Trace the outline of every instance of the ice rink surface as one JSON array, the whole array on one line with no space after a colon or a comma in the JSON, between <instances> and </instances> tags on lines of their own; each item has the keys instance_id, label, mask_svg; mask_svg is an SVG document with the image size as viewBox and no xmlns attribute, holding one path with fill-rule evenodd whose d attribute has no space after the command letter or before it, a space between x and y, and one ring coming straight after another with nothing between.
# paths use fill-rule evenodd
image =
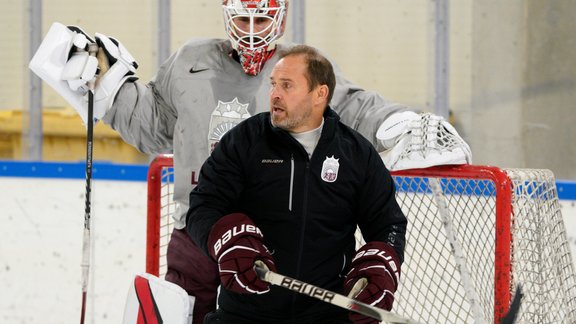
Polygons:
<instances>
[{"instance_id":1,"label":"ice rink surface","mask_svg":"<svg viewBox=\"0 0 576 324\"><path fill-rule=\"evenodd\" d=\"M0 177L0 323L20 324L27 323L74 323L80 321L81 295L81 268L85 181L60 179ZM145 243L146 183L140 182L94 180L92 200L92 259L86 323L121 323L126 295L134 275L145 270ZM561 200L562 211L573 253L572 257L576 261L576 200Z\"/></svg>"},{"instance_id":2,"label":"ice rink surface","mask_svg":"<svg viewBox=\"0 0 576 324\"><path fill-rule=\"evenodd\" d=\"M75 323L80 321L81 295L81 267L85 182L81 180L57 180L34 178L0 178L0 279L0 323ZM96 180L92 182L92 259L86 323L121 323L126 294L133 276L145 270L145 240L146 186L144 182L102 181Z\"/></svg>"}]
</instances>

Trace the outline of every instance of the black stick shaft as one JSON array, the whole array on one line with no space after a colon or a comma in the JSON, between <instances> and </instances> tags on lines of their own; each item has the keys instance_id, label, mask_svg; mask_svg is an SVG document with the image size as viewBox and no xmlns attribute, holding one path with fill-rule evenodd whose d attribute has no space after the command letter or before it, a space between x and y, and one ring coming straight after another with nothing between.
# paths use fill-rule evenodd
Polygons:
<instances>
[{"instance_id":1,"label":"black stick shaft","mask_svg":"<svg viewBox=\"0 0 576 324\"><path fill-rule=\"evenodd\" d=\"M82 298L81 317L80 324L84 324L86 308L87 290L90 265L90 229L91 207L91 191L92 169L93 137L93 109L94 95L92 89L88 91L88 107L87 130L87 140L86 163L86 181L85 204L84 226L82 262L81 266L82 270Z\"/></svg>"},{"instance_id":2,"label":"black stick shaft","mask_svg":"<svg viewBox=\"0 0 576 324\"><path fill-rule=\"evenodd\" d=\"M93 134L94 120L93 116L94 106L94 84L95 80L91 80L88 84L89 88L88 95L88 103L87 130L86 166L86 181L85 204L84 225L81 269L82 267L82 300L80 324L84 324L85 319L88 281L89 280L90 260L90 240L91 202L91 190L93 159ZM89 50L90 56L96 56L98 49L97 44L89 44Z\"/></svg>"},{"instance_id":3,"label":"black stick shaft","mask_svg":"<svg viewBox=\"0 0 576 324\"><path fill-rule=\"evenodd\" d=\"M94 127L93 115L94 95L93 90L88 90L88 104L87 133L87 140L86 163L86 186L85 209L84 224L84 228L90 230L91 205L91 191L92 169L93 147L93 125Z\"/></svg>"}]
</instances>

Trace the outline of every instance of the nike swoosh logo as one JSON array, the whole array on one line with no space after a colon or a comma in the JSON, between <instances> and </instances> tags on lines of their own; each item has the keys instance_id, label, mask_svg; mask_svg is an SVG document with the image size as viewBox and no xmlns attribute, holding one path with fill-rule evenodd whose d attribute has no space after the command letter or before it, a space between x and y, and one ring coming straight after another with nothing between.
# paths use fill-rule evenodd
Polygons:
<instances>
[{"instance_id":1,"label":"nike swoosh logo","mask_svg":"<svg viewBox=\"0 0 576 324\"><path fill-rule=\"evenodd\" d=\"M196 73L202 72L210 69L207 68L199 69L194 69L196 68L192 67L189 72L193 74Z\"/></svg>"}]
</instances>

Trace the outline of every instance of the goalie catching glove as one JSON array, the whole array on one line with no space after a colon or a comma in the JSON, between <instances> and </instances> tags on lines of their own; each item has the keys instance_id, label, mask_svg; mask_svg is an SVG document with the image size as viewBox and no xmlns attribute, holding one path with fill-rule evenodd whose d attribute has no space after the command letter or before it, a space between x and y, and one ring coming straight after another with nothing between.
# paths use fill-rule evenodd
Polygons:
<instances>
[{"instance_id":1,"label":"goalie catching glove","mask_svg":"<svg viewBox=\"0 0 576 324\"><path fill-rule=\"evenodd\" d=\"M133 57L121 43L111 37L96 33L95 41L79 28L74 26L66 26L54 22L29 64L30 69L46 82L68 102L78 113L86 125L87 119L87 113L88 105L86 95L88 82L96 78L96 83L94 97L94 116L96 120L101 119L112 105L116 94L122 85L127 81L133 81L137 79L134 74L138 65ZM87 50L88 44L95 42L99 45L97 59L89 54Z\"/></svg>"},{"instance_id":2,"label":"goalie catching glove","mask_svg":"<svg viewBox=\"0 0 576 324\"><path fill-rule=\"evenodd\" d=\"M269 291L269 284L259 279L258 275L254 269L254 265L257 260L264 262L267 267L272 271L276 271L276 267L271 255L268 250L264 245L263 236L260 230L247 215L239 213L233 213L225 216L214 224L208 238L209 253L218 263L221 282L224 288L237 293L249 294L261 294Z\"/></svg>"},{"instance_id":3,"label":"goalie catching glove","mask_svg":"<svg viewBox=\"0 0 576 324\"><path fill-rule=\"evenodd\" d=\"M360 248L357 252L351 264L351 268L346 277L344 283L346 295L350 293L358 280L367 280L366 286L352 297L358 301L390 311L392 307L394 299L394 294L398 286L400 275L400 262L393 248L387 244L382 242L369 242ZM375 320L352 311L349 316L351 321L356 324L368 324L379 323Z\"/></svg>"},{"instance_id":4,"label":"goalie catching glove","mask_svg":"<svg viewBox=\"0 0 576 324\"><path fill-rule=\"evenodd\" d=\"M409 111L405 112L396 113L387 118L378 129L376 136L386 150L380 154L386 167L390 170L398 170L429 167L437 165L458 164L472 164L472 156L470 148L457 132L455 128L441 117L429 113L419 114Z\"/></svg>"}]
</instances>

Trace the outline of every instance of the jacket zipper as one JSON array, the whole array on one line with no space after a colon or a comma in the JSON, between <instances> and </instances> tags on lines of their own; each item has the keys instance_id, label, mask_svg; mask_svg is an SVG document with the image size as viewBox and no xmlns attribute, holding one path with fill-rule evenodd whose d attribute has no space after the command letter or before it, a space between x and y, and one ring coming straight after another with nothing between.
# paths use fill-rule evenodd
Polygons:
<instances>
[{"instance_id":1,"label":"jacket zipper","mask_svg":"<svg viewBox=\"0 0 576 324\"><path fill-rule=\"evenodd\" d=\"M290 182L290 188L288 206L288 210L291 211L292 211L293 196L294 176L295 168L294 162L295 164L293 155L291 155L291 163Z\"/></svg>"},{"instance_id":2,"label":"jacket zipper","mask_svg":"<svg viewBox=\"0 0 576 324\"><path fill-rule=\"evenodd\" d=\"M304 233L306 230L307 208L308 200L309 179L310 165L311 163L309 159L305 162L305 177L303 187L303 200L302 204L301 227L300 231L301 233L299 243L299 248L297 261L296 266L296 277L300 277L301 273L301 263L303 251L304 243ZM296 313L295 309L297 294L294 294L292 300L292 316L294 317ZM294 159L292 155L292 164L294 167Z\"/></svg>"}]
</instances>

